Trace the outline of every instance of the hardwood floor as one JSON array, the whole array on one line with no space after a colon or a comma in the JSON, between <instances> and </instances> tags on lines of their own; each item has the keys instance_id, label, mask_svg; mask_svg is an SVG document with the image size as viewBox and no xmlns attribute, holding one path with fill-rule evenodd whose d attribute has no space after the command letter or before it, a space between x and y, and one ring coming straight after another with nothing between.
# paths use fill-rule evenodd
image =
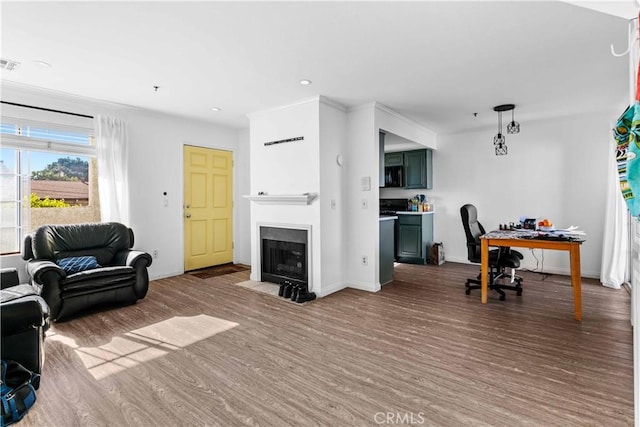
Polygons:
<instances>
[{"instance_id":1,"label":"hardwood floor","mask_svg":"<svg viewBox=\"0 0 640 427\"><path fill-rule=\"evenodd\" d=\"M47 338L47 353L37 402L22 422L22 426L123 425L148 426L188 425L341 426L379 425L612 426L633 425L632 333L629 321L630 298L626 291L608 289L587 278L583 284L583 322L575 322L569 277L524 273L524 295L508 294L504 303L491 291L487 305L481 305L479 291L464 295L464 279L477 275L478 266L449 263L439 266L398 265L394 281L376 294L348 289L302 306L232 284L248 280L248 271L206 279L186 275L154 281L146 298L134 305L97 312L52 326Z\"/></svg>"}]
</instances>

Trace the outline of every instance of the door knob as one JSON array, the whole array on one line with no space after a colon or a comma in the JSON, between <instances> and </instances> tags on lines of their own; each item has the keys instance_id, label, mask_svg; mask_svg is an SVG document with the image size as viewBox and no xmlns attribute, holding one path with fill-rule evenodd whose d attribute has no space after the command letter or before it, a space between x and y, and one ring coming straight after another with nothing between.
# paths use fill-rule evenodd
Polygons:
<instances>
[{"instance_id":1,"label":"door knob","mask_svg":"<svg viewBox=\"0 0 640 427\"><path fill-rule=\"evenodd\" d=\"M185 216L186 218L190 218L191 216L190 212L189 214L188 212Z\"/></svg>"},{"instance_id":2,"label":"door knob","mask_svg":"<svg viewBox=\"0 0 640 427\"><path fill-rule=\"evenodd\" d=\"M188 208L186 209L190 208L190 206L188 203L186 206L185 204L185 208Z\"/></svg>"}]
</instances>

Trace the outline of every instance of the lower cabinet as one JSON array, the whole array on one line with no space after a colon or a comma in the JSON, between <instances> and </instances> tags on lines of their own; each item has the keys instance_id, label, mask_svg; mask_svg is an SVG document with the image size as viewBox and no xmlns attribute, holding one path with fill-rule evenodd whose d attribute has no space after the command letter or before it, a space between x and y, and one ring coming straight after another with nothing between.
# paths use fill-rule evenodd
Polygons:
<instances>
[{"instance_id":1,"label":"lower cabinet","mask_svg":"<svg viewBox=\"0 0 640 427\"><path fill-rule=\"evenodd\" d=\"M398 214L397 247L397 260L400 262L418 264L427 264L428 251L433 242L433 213L428 214Z\"/></svg>"},{"instance_id":2,"label":"lower cabinet","mask_svg":"<svg viewBox=\"0 0 640 427\"><path fill-rule=\"evenodd\" d=\"M394 264L394 237L396 220L385 219L387 220L379 220L380 233L379 270L379 280L381 285L387 284L393 280Z\"/></svg>"}]
</instances>

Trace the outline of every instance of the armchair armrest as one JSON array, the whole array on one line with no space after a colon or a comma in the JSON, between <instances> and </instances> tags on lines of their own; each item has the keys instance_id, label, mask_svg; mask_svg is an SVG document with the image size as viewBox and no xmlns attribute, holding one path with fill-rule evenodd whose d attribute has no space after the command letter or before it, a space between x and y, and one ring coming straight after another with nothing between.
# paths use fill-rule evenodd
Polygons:
<instances>
[{"instance_id":1,"label":"armchair armrest","mask_svg":"<svg viewBox=\"0 0 640 427\"><path fill-rule=\"evenodd\" d=\"M32 284L38 288L40 296L45 300L49 307L50 311L50 318L55 321L60 313L62 305L60 284L67 276L65 271L53 262L44 260L32 260L27 262L26 268L29 275L32 279Z\"/></svg>"},{"instance_id":2,"label":"armchair armrest","mask_svg":"<svg viewBox=\"0 0 640 427\"><path fill-rule=\"evenodd\" d=\"M148 290L149 281L147 267L151 265L152 261L152 257L146 252L134 250L123 250L114 255L113 265L130 266L136 271L136 283L134 287L134 291L138 299L144 298Z\"/></svg>"},{"instance_id":3,"label":"armchair armrest","mask_svg":"<svg viewBox=\"0 0 640 427\"><path fill-rule=\"evenodd\" d=\"M66 278L66 272L60 267L52 261L42 260L33 260L28 262L27 263L26 267L28 275L37 283L43 285L45 284L45 276L48 272L59 280Z\"/></svg>"},{"instance_id":4,"label":"armchair armrest","mask_svg":"<svg viewBox=\"0 0 640 427\"><path fill-rule=\"evenodd\" d=\"M10 287L16 286L20 284L17 269L13 268L4 268L0 270L0 289L4 289Z\"/></svg>"},{"instance_id":5,"label":"armchair armrest","mask_svg":"<svg viewBox=\"0 0 640 427\"><path fill-rule=\"evenodd\" d=\"M3 335L13 335L38 327L44 327L48 316L47 306L43 299L35 295L27 295L8 302L2 303L2 308L0 312L2 325L2 331Z\"/></svg>"},{"instance_id":6,"label":"armchair armrest","mask_svg":"<svg viewBox=\"0 0 640 427\"><path fill-rule=\"evenodd\" d=\"M136 268L141 267L141 268L150 266L152 263L152 257L147 253L142 251L132 250L124 250L115 254L113 261L113 265L128 266Z\"/></svg>"}]
</instances>

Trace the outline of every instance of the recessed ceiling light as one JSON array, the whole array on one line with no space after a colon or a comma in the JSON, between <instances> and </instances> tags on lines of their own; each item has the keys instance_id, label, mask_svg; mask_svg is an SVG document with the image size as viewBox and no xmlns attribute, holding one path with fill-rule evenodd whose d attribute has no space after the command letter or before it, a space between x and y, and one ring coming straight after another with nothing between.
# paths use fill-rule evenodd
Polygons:
<instances>
[{"instance_id":1,"label":"recessed ceiling light","mask_svg":"<svg viewBox=\"0 0 640 427\"><path fill-rule=\"evenodd\" d=\"M32 62L38 66L44 68L50 68L53 66L49 63L44 61L38 60L36 60Z\"/></svg>"},{"instance_id":2,"label":"recessed ceiling light","mask_svg":"<svg viewBox=\"0 0 640 427\"><path fill-rule=\"evenodd\" d=\"M214 107L210 109L215 112L216 112L221 110L222 109L218 107Z\"/></svg>"},{"instance_id":3,"label":"recessed ceiling light","mask_svg":"<svg viewBox=\"0 0 640 427\"><path fill-rule=\"evenodd\" d=\"M311 81L307 79L304 79L300 81L300 84L303 85L310 85L312 82Z\"/></svg>"}]
</instances>

